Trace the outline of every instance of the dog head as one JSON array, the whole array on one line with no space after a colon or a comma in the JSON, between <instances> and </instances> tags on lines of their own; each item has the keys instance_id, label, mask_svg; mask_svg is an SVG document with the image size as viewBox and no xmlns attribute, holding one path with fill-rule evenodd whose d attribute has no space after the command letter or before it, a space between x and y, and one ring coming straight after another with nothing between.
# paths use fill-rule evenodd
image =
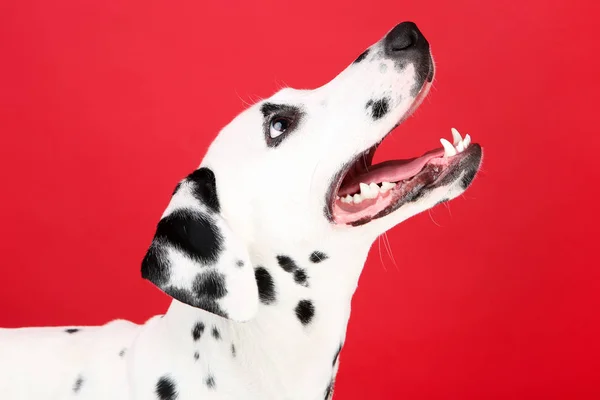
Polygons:
<instances>
[{"instance_id":1,"label":"dog head","mask_svg":"<svg viewBox=\"0 0 600 400\"><path fill-rule=\"evenodd\" d=\"M254 255L262 251L261 247L294 246L309 240L351 242L353 238L372 242L379 235L405 219L459 195L469 186L479 168L482 155L480 146L454 132L454 144L443 141L443 148L432 150L414 159L388 161L372 166L373 154L383 139L416 109L427 94L434 76L434 65L428 42L414 23L406 22L398 25L381 40L366 50L350 65L330 82L314 90L296 90L287 88L245 110L223 129L211 145L198 170L180 183L158 226L155 238L143 262L143 275L177 300L235 320L249 320L257 310L258 292L252 264Z\"/></svg>"}]
</instances>

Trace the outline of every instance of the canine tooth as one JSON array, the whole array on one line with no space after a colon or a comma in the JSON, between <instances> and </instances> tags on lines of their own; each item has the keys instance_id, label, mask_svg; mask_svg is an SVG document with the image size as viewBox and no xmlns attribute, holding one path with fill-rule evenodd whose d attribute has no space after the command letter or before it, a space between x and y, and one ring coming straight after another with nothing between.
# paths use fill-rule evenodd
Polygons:
<instances>
[{"instance_id":1,"label":"canine tooth","mask_svg":"<svg viewBox=\"0 0 600 400\"><path fill-rule=\"evenodd\" d=\"M445 150L444 157L449 157L454 156L458 153L457 152L453 145L445 139L443 137L440 141Z\"/></svg>"},{"instance_id":2,"label":"canine tooth","mask_svg":"<svg viewBox=\"0 0 600 400\"><path fill-rule=\"evenodd\" d=\"M458 144L459 143L463 141L463 140L460 134L457 129L453 128L451 128L451 130L453 138L453 142L454 146L457 146Z\"/></svg>"},{"instance_id":3,"label":"canine tooth","mask_svg":"<svg viewBox=\"0 0 600 400\"><path fill-rule=\"evenodd\" d=\"M463 151L464 151L465 147L463 141L460 141L456 146L456 148L459 154L460 153Z\"/></svg>"},{"instance_id":4,"label":"canine tooth","mask_svg":"<svg viewBox=\"0 0 600 400\"><path fill-rule=\"evenodd\" d=\"M465 149L468 147L471 141L471 138L469 134L466 134L465 138L464 138L463 142Z\"/></svg>"},{"instance_id":5,"label":"canine tooth","mask_svg":"<svg viewBox=\"0 0 600 400\"><path fill-rule=\"evenodd\" d=\"M353 196L353 200L354 204L356 204L361 203L363 199L360 194L356 194Z\"/></svg>"}]
</instances>

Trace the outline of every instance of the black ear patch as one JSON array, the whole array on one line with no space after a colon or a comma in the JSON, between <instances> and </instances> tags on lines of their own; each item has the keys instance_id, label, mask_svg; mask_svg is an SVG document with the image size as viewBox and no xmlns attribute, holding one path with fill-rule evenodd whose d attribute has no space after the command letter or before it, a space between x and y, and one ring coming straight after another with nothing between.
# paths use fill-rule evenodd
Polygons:
<instances>
[{"instance_id":1,"label":"black ear patch","mask_svg":"<svg viewBox=\"0 0 600 400\"><path fill-rule=\"evenodd\" d=\"M225 286L225 276L215 270L196 275L193 285L193 290L198 298L206 297L209 300L214 300L222 298L227 294L227 290Z\"/></svg>"},{"instance_id":2,"label":"black ear patch","mask_svg":"<svg viewBox=\"0 0 600 400\"><path fill-rule=\"evenodd\" d=\"M178 209L163 219L158 223L155 239L162 243L168 243L194 260L203 264L211 264L216 262L222 249L222 237L217 226L206 216L188 209Z\"/></svg>"},{"instance_id":3,"label":"black ear patch","mask_svg":"<svg viewBox=\"0 0 600 400\"><path fill-rule=\"evenodd\" d=\"M193 171L186 179L188 181L194 183L194 196L212 210L212 211L216 213L220 212L220 205L217 194L215 175L211 169L204 167Z\"/></svg>"},{"instance_id":4,"label":"black ear patch","mask_svg":"<svg viewBox=\"0 0 600 400\"><path fill-rule=\"evenodd\" d=\"M214 270L209 271L197 274L192 286L192 291L171 286L162 288L166 293L177 300L228 319L228 315L216 302L227 294L224 275Z\"/></svg>"},{"instance_id":5,"label":"black ear patch","mask_svg":"<svg viewBox=\"0 0 600 400\"><path fill-rule=\"evenodd\" d=\"M142 262L142 277L149 280L160 287L168 283L170 276L170 265L167 255L167 246L169 245L178 250L193 260L204 265L210 265L216 262L222 250L222 237L217 226L204 215L188 209L179 209L162 219L158 224L154 239ZM205 278L198 277L199 282L195 282L195 286L202 286L209 277ZM213 283L212 288L217 285Z\"/></svg>"}]
</instances>

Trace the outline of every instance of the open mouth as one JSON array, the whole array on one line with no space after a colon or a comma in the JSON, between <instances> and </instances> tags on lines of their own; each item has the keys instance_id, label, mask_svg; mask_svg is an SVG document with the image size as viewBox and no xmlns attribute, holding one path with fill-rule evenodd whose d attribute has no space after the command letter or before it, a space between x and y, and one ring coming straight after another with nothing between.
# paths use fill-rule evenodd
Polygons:
<instances>
[{"instance_id":1,"label":"open mouth","mask_svg":"<svg viewBox=\"0 0 600 400\"><path fill-rule=\"evenodd\" d=\"M452 129L453 143L441 138L442 147L427 152L422 156L410 159L384 161L375 165L372 164L374 154L381 141L360 154L340 171L330 187L327 200L329 214L334 223L356 226L365 224L374 219L382 217L394 211L404 204L417 200L427 191L448 184L450 180L458 179L462 171L474 175L481 159L481 147L472 143L469 134L463 138L456 129ZM411 114L419 105L428 88L424 88L416 99L404 118Z\"/></svg>"}]
</instances>

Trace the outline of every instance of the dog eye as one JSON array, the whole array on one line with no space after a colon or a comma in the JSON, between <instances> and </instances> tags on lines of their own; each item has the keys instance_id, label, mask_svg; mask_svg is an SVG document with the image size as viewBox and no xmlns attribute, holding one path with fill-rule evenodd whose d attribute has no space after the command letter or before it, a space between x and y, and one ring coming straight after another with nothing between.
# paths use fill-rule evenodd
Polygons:
<instances>
[{"instance_id":1,"label":"dog eye","mask_svg":"<svg viewBox=\"0 0 600 400\"><path fill-rule=\"evenodd\" d=\"M271 120L269 128L269 135L271 138L275 138L284 133L290 128L291 122L289 119L278 117Z\"/></svg>"},{"instance_id":2,"label":"dog eye","mask_svg":"<svg viewBox=\"0 0 600 400\"><path fill-rule=\"evenodd\" d=\"M267 102L262 105L260 110L263 115L263 130L267 146L274 148L280 144L293 132L299 127L303 118L304 114L303 110L298 106L283 104L276 104Z\"/></svg>"}]
</instances>

